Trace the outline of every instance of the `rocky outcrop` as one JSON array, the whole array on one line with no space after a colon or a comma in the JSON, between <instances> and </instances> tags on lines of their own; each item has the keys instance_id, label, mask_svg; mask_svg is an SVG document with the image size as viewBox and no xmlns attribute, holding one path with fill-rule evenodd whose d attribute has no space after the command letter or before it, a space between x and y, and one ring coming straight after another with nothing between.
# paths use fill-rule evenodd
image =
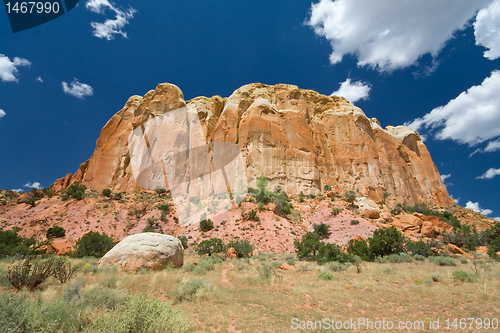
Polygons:
<instances>
[{"instance_id":1,"label":"rocky outcrop","mask_svg":"<svg viewBox=\"0 0 500 333\"><path fill-rule=\"evenodd\" d=\"M102 257L99 262L99 267L107 267L116 266L120 269L126 271L137 271L141 268L148 268L154 270L163 270L170 262L176 267L181 267L183 264L183 255L184 250L180 241L176 238L172 236L149 232L131 235L124 239Z\"/></svg>"},{"instance_id":2,"label":"rocky outcrop","mask_svg":"<svg viewBox=\"0 0 500 333\"><path fill-rule=\"evenodd\" d=\"M270 86L259 83L246 85L238 89L229 98L213 97L198 97L185 103L181 89L171 84L161 84L144 96L132 96L123 108L108 121L97 140L95 152L87 162L83 163L74 175L68 175L55 183L52 188L60 191L76 180L99 191L105 188L121 191L137 189L132 173L128 145L128 138L133 129L142 125L148 120L184 106L197 111L207 140L214 142L229 142L239 145L246 163L246 173L249 186L255 187L255 181L260 175L267 178L271 189L281 186L288 194L294 195L320 192L326 184L337 185L346 190L353 190L379 204L384 192L390 193L387 203L404 202L411 205L418 203L451 204L448 193L426 147L416 132L403 126L382 128L376 119L367 117L362 110L351 104L344 97L322 95L314 91L301 89L296 86L281 84Z\"/></svg>"}]
</instances>

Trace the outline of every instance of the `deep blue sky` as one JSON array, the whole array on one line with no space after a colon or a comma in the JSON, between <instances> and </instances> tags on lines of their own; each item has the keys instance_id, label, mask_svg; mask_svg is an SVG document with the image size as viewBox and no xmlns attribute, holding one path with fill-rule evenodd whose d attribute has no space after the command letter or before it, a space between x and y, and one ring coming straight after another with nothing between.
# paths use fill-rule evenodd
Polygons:
<instances>
[{"instance_id":1,"label":"deep blue sky","mask_svg":"<svg viewBox=\"0 0 500 333\"><path fill-rule=\"evenodd\" d=\"M109 8L104 16L87 10L83 0L75 9L55 20L31 29L12 34L5 10L0 9L0 53L12 60L16 57L27 59L31 66L17 66L16 81L0 81L0 108L6 115L0 118L0 188L15 189L30 189L24 184L38 182L45 188L69 172L73 173L92 154L101 128L125 103L131 95L143 95L161 82L169 82L179 86L188 100L197 96L229 95L240 86L254 82L270 84L286 83L330 95L348 78L370 84L369 98L354 102L370 117L376 117L383 125L401 125L423 116L439 106L443 106L474 85L479 85L496 69L500 69L500 59L490 60L483 56L484 48L476 45L472 20L466 29L455 33L455 38L446 41L444 48L434 58L427 52L412 65L384 72L368 66L357 67L357 54L344 55L343 61L333 64L328 60L333 48L328 38L317 35L312 27L304 23L311 15L311 1L134 1L116 1L115 7L123 10L135 8L134 17L122 28L128 38L116 33L113 40L94 37L90 22L102 22L115 16ZM491 168L500 167L499 151L469 155L486 144L471 146L450 139L438 140L429 133L425 142L441 174L452 174L446 181L450 194L465 206L467 201L477 202L483 208L492 210L491 217L500 216L500 176L489 179L475 179ZM75 79L92 87L93 95L80 99L63 92L61 82L71 83ZM432 65L433 58L440 65L429 75L413 75Z\"/></svg>"}]
</instances>

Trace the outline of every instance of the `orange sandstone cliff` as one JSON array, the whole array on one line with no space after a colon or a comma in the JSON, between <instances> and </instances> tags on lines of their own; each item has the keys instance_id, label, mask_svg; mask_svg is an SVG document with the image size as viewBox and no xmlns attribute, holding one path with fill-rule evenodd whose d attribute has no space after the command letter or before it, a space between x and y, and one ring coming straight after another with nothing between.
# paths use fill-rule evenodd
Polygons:
<instances>
[{"instance_id":1,"label":"orange sandstone cliff","mask_svg":"<svg viewBox=\"0 0 500 333\"><path fill-rule=\"evenodd\" d=\"M322 95L314 91L301 89L293 85L280 84L272 86L256 83L241 87L228 97L198 97L186 102L180 89L174 85L165 83L150 91L144 97L136 96L130 97L123 109L114 115L103 128L93 155L76 172L58 180L51 186L57 191L67 188L72 183L77 181L99 191L106 188L118 191L127 191L138 189L132 173L128 148L128 139L132 130L154 117L182 107L195 108L200 119L207 141L231 142L239 146L245 160L248 184L255 187L255 180L260 176L267 177L271 190L279 185L291 196L301 193L317 193L327 184L355 191L380 203L383 192L392 193L387 201L411 204L426 202L448 207L452 202L427 149L416 131L402 126L382 128L376 118L368 118L361 109L351 104L344 97Z\"/></svg>"}]
</instances>

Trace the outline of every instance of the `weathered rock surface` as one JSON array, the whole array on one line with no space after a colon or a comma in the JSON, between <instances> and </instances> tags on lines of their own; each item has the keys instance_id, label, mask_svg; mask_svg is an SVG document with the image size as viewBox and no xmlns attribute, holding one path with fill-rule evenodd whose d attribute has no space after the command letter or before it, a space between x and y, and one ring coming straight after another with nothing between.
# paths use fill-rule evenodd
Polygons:
<instances>
[{"instance_id":1,"label":"weathered rock surface","mask_svg":"<svg viewBox=\"0 0 500 333\"><path fill-rule=\"evenodd\" d=\"M415 231L420 231L423 221L418 216L407 214L400 214L402 215L397 215L392 222L392 225L396 227L398 229L402 231L408 231L406 230Z\"/></svg>"},{"instance_id":2,"label":"weathered rock surface","mask_svg":"<svg viewBox=\"0 0 500 333\"><path fill-rule=\"evenodd\" d=\"M239 145L246 162L247 179L250 186L255 187L255 180L260 176L267 177L271 190L280 184L288 194L317 193L327 184L338 184L347 190L354 190L380 204L383 192L391 193L387 203L404 202L411 205L418 203L433 203L443 206L451 204L451 200L427 149L416 132L403 126L382 128L376 119L366 117L362 110L351 104L344 97L322 95L314 91L301 89L295 86L282 84L271 86L255 83L238 88L229 98L213 97L198 97L186 102L180 89L174 85L165 83L147 93L144 97L132 96L123 109L113 116L103 128L94 153L88 161L82 164L75 174L59 179L52 187L56 190L64 189L74 181L78 181L99 191L105 188L120 191L137 189L132 173L128 147L128 137L132 130L152 118L184 106L197 109L207 140L215 142L230 142Z\"/></svg>"},{"instance_id":3,"label":"weathered rock surface","mask_svg":"<svg viewBox=\"0 0 500 333\"><path fill-rule=\"evenodd\" d=\"M376 219L380 218L380 214L379 210L375 209L370 209L363 211L361 215L366 218L372 219Z\"/></svg>"},{"instance_id":4,"label":"weathered rock surface","mask_svg":"<svg viewBox=\"0 0 500 333\"><path fill-rule=\"evenodd\" d=\"M184 250L180 241L176 238L172 236L149 232L131 235L124 239L114 247L99 260L99 267L107 267L116 266L120 269L126 271L137 271L142 267L154 270L163 270L170 262L176 267L181 267L183 264L183 255Z\"/></svg>"}]
</instances>

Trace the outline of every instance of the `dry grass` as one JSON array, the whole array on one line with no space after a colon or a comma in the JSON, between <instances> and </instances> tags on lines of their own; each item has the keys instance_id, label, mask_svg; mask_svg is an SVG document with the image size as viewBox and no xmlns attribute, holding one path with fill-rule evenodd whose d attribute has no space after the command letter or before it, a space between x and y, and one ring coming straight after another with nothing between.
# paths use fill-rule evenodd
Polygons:
<instances>
[{"instance_id":1,"label":"dry grass","mask_svg":"<svg viewBox=\"0 0 500 333\"><path fill-rule=\"evenodd\" d=\"M188 315L193 324L193 331L216 332L289 332L292 317L302 320L320 320L324 318L333 318L337 320L348 320L361 317L373 320L412 321L422 321L427 324L430 318L436 319L438 314L442 321L447 318L492 318L500 314L500 262L484 261L474 267L470 263L457 266L439 266L432 262L392 263L363 263L362 273L357 273L356 267L350 266L344 271L337 271L313 263L296 262L301 266L309 268L292 271L282 271L270 265L274 261L286 262L285 256L262 256L243 260L230 260L215 264L215 268L200 276L188 270L170 268L156 272L141 272L134 274L115 271L111 269L94 269L95 260L71 259L74 264L82 266L77 275L70 283L81 277L82 293L95 289L111 288L117 290L122 295L138 295L146 291L158 299L176 301L171 291L181 283L197 279L208 282L209 287L203 289L203 297L196 297L191 301L183 301L174 305ZM42 285L41 296L46 301L62 296L66 286L51 278ZM456 281L453 277L453 272L458 269L471 272L478 270L477 282L467 283ZM318 272L328 269L335 279L327 280L318 278ZM185 265L201 261L197 255L188 254L185 258ZM442 275L440 282L432 282L431 274L438 272ZM3 260L0 264L0 272L10 264ZM10 288L0 283L0 290L12 292ZM270 272L263 269L263 265L267 265Z\"/></svg>"}]
</instances>

